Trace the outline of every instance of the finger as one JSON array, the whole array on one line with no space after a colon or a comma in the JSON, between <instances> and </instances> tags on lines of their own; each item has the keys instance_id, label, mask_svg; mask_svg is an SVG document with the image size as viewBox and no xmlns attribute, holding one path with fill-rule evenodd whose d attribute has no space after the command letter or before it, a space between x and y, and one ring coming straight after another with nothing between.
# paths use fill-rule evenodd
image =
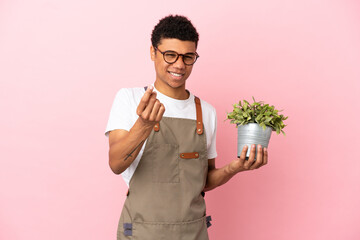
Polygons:
<instances>
[{"instance_id":1,"label":"finger","mask_svg":"<svg viewBox=\"0 0 360 240\"><path fill-rule=\"evenodd\" d=\"M255 157L256 153L256 149L255 144L252 144L251 146L249 158L244 164L244 168L246 169L250 169L251 166L254 162Z\"/></svg>"},{"instance_id":2,"label":"finger","mask_svg":"<svg viewBox=\"0 0 360 240\"><path fill-rule=\"evenodd\" d=\"M266 165L268 162L268 152L267 148L264 148L264 156L263 165Z\"/></svg>"},{"instance_id":3,"label":"finger","mask_svg":"<svg viewBox=\"0 0 360 240\"><path fill-rule=\"evenodd\" d=\"M162 103L159 110L155 121L160 122L165 111L165 107Z\"/></svg>"},{"instance_id":4,"label":"finger","mask_svg":"<svg viewBox=\"0 0 360 240\"><path fill-rule=\"evenodd\" d=\"M141 114L141 117L144 119L149 120L149 118L155 103L157 99L156 98L156 92L153 92L152 95L151 95L147 105Z\"/></svg>"},{"instance_id":5,"label":"finger","mask_svg":"<svg viewBox=\"0 0 360 240\"><path fill-rule=\"evenodd\" d=\"M256 169L260 167L262 165L263 161L263 150L261 145L259 143L257 153L256 160L252 166L249 168L253 169Z\"/></svg>"},{"instance_id":6,"label":"finger","mask_svg":"<svg viewBox=\"0 0 360 240\"><path fill-rule=\"evenodd\" d=\"M141 114L144 110L148 103L153 92L153 86L149 85L142 98L141 99L137 109L137 114L140 115L141 115Z\"/></svg>"},{"instance_id":7,"label":"finger","mask_svg":"<svg viewBox=\"0 0 360 240\"><path fill-rule=\"evenodd\" d=\"M241 154L240 155L240 159L239 157L240 161L240 164L243 165L245 161L247 152L248 151L248 147L249 146L245 145L242 150Z\"/></svg>"},{"instance_id":8,"label":"finger","mask_svg":"<svg viewBox=\"0 0 360 240\"><path fill-rule=\"evenodd\" d=\"M149 117L149 121L155 121L156 118L160 107L161 105L159 100L157 98L152 109Z\"/></svg>"}]
</instances>

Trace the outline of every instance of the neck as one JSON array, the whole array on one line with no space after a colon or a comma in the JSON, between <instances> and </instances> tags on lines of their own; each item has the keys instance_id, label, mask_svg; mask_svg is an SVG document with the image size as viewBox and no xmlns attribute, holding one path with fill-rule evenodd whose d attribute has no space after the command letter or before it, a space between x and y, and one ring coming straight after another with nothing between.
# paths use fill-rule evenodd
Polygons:
<instances>
[{"instance_id":1,"label":"neck","mask_svg":"<svg viewBox=\"0 0 360 240\"><path fill-rule=\"evenodd\" d=\"M165 95L172 98L180 100L184 100L188 99L190 94L189 93L185 88L185 84L179 87L175 88L172 87L166 84L162 84L161 81L157 80L156 80L154 84L155 88L160 92Z\"/></svg>"}]
</instances>

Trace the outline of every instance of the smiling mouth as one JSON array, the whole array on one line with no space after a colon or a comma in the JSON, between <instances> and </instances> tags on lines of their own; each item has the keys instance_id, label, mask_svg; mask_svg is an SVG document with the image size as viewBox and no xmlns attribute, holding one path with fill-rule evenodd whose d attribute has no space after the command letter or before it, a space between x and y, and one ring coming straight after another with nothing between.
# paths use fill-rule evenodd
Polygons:
<instances>
[{"instance_id":1,"label":"smiling mouth","mask_svg":"<svg viewBox=\"0 0 360 240\"><path fill-rule=\"evenodd\" d=\"M170 74L176 77L180 77L184 75L185 74L171 72L169 71Z\"/></svg>"}]
</instances>

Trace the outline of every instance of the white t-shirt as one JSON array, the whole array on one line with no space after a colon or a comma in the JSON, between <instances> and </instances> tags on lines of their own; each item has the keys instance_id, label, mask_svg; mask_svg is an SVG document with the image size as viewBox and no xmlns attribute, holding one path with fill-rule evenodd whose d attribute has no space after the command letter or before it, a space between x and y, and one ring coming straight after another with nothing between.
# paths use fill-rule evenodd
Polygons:
<instances>
[{"instance_id":1,"label":"white t-shirt","mask_svg":"<svg viewBox=\"0 0 360 240\"><path fill-rule=\"evenodd\" d=\"M121 129L129 131L135 123L138 118L136 111L138 105L146 90L143 88L123 88L118 91L112 106L105 134L107 136L110 131L117 129ZM171 98L161 93L154 88L154 91L157 92L157 98L165 107L164 117L183 118L196 120L196 110L194 96L191 92L188 99L184 100L179 100ZM205 101L201 100L203 118L204 130L206 134L208 155L208 159L215 158L217 157L216 146L216 138L217 120L215 108ZM137 157L127 169L121 174L127 185L129 186L130 180L134 173L143 153L146 143L145 142Z\"/></svg>"}]
</instances>

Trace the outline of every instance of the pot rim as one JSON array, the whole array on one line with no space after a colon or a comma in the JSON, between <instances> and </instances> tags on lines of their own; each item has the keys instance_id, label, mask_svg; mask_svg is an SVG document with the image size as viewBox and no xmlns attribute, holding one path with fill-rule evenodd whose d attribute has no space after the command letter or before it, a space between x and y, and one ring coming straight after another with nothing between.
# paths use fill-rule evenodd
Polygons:
<instances>
[{"instance_id":1,"label":"pot rim","mask_svg":"<svg viewBox=\"0 0 360 240\"><path fill-rule=\"evenodd\" d=\"M251 123L243 124L238 124L237 122L236 126L238 127L241 126L245 126L251 124L255 124L260 126L260 124L255 122L249 122ZM271 127L266 125L266 128L271 128L272 131L276 131Z\"/></svg>"}]
</instances>

